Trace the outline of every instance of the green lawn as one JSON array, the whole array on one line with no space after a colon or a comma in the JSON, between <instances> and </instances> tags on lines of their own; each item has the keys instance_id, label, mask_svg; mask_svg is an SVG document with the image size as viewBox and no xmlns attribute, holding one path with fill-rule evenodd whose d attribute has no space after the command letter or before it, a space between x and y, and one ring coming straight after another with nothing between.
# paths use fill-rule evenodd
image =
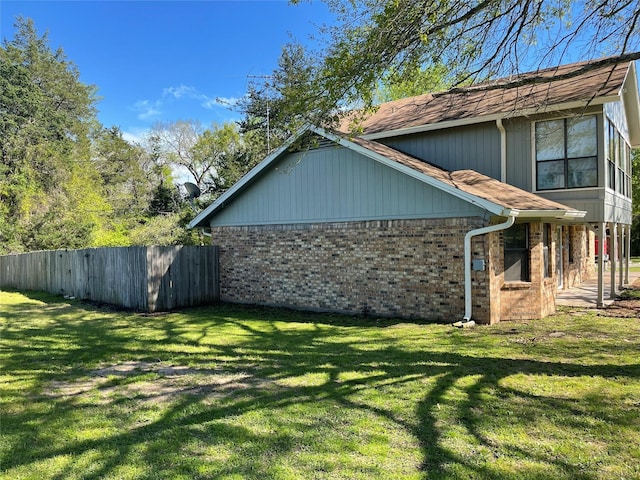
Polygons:
<instances>
[{"instance_id":1,"label":"green lawn","mask_svg":"<svg viewBox=\"0 0 640 480\"><path fill-rule=\"evenodd\" d=\"M556 479L640 478L640 321L620 319L568 312L545 320L466 329L448 326L232 306L188 310L170 314L142 315L106 309L44 295L0 292L1 358L0 476L9 479L335 479L415 479L419 478Z\"/></svg>"}]
</instances>

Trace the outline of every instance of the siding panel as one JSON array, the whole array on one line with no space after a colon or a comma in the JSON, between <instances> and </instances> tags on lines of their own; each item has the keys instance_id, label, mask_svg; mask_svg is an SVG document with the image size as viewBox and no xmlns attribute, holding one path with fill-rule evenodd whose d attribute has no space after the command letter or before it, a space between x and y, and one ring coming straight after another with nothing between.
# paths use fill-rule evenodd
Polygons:
<instances>
[{"instance_id":1,"label":"siding panel","mask_svg":"<svg viewBox=\"0 0 640 480\"><path fill-rule=\"evenodd\" d=\"M263 224L350 221L397 218L427 218L473 216L483 214L480 209L463 201L357 153L341 147L320 149L288 155L252 183L250 187L232 201L213 218L212 226L258 225Z\"/></svg>"},{"instance_id":2,"label":"siding panel","mask_svg":"<svg viewBox=\"0 0 640 480\"><path fill-rule=\"evenodd\" d=\"M480 124L453 128L376 140L398 150L449 170L472 169L496 179L500 179L500 134L494 122L486 122Z\"/></svg>"}]
</instances>

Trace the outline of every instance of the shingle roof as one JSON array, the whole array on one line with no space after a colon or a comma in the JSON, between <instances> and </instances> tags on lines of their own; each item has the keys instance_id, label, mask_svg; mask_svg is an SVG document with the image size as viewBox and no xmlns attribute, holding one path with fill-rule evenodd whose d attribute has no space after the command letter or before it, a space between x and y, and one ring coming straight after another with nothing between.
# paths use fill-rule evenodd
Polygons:
<instances>
[{"instance_id":1,"label":"shingle roof","mask_svg":"<svg viewBox=\"0 0 640 480\"><path fill-rule=\"evenodd\" d=\"M502 182L472 170L447 171L375 141L366 140L361 138L352 138L351 141L362 147L415 170L455 188L480 198L484 199L508 209L524 211L530 210L565 211L575 212L574 208L549 200L511 185Z\"/></svg>"},{"instance_id":2,"label":"shingle roof","mask_svg":"<svg viewBox=\"0 0 640 480\"><path fill-rule=\"evenodd\" d=\"M561 66L520 75L463 89L455 89L447 92L422 95L385 103L379 106L376 112L365 120L361 125L363 129L362 134L367 135L450 121L457 121L499 114L507 116L522 112L545 108L549 106L579 102L587 104L597 98L617 96L621 88L628 70L630 62L616 63L616 58L603 60L603 65L593 69L593 62L584 62ZM344 132L348 132L350 119L346 117L339 129ZM569 76L582 69L586 71L574 76Z\"/></svg>"}]
</instances>

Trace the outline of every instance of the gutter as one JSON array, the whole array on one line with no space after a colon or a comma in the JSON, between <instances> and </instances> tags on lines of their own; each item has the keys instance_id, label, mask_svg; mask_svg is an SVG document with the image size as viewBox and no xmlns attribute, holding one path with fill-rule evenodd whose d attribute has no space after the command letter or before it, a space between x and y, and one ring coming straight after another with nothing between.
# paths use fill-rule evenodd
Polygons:
<instances>
[{"instance_id":1,"label":"gutter","mask_svg":"<svg viewBox=\"0 0 640 480\"><path fill-rule=\"evenodd\" d=\"M471 239L476 236L507 229L514 224L517 212L506 210L504 215L508 217L506 221L502 223L472 230L466 233L464 241L465 280L465 313L463 319L464 323L471 322L472 314L472 289L471 266L471 258L472 254L471 249Z\"/></svg>"}]
</instances>

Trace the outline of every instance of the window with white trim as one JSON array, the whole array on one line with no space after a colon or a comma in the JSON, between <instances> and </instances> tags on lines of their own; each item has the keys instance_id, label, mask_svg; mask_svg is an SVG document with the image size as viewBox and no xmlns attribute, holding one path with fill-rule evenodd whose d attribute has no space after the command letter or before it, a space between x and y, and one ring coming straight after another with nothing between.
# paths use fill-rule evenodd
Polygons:
<instances>
[{"instance_id":1,"label":"window with white trim","mask_svg":"<svg viewBox=\"0 0 640 480\"><path fill-rule=\"evenodd\" d=\"M537 190L566 189L598 186L597 154L597 129L596 116L592 115L536 122L535 127L536 185Z\"/></svg>"},{"instance_id":2,"label":"window with white trim","mask_svg":"<svg viewBox=\"0 0 640 480\"><path fill-rule=\"evenodd\" d=\"M631 197L631 168L630 164L631 154L630 147L620 133L612 121L607 119L607 127L606 131L607 135L607 149L606 153L607 163L607 188L614 190L626 197Z\"/></svg>"}]
</instances>

